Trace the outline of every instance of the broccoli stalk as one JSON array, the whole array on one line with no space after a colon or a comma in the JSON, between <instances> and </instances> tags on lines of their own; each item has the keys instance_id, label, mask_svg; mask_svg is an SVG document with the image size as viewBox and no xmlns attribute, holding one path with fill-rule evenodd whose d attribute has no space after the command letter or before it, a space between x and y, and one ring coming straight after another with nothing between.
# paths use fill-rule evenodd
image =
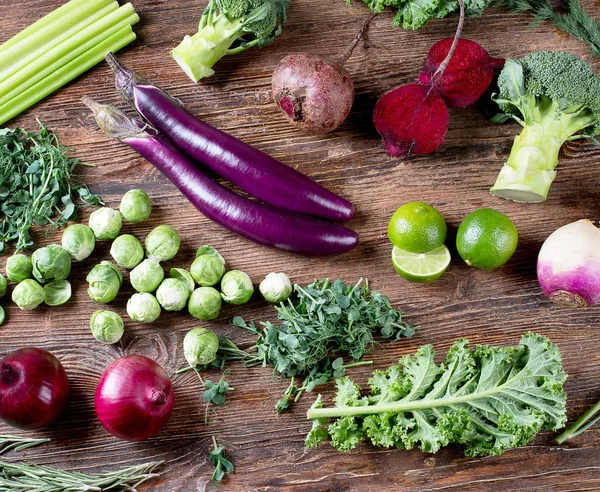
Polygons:
<instances>
[{"instance_id":1,"label":"broccoli stalk","mask_svg":"<svg viewBox=\"0 0 600 492\"><path fill-rule=\"evenodd\" d=\"M290 0L210 0L202 15L199 26L199 31L193 36L186 35L182 42L170 52L172 57L192 80L196 82L215 73L212 68L223 56L240 53L254 46L262 47L272 42L276 36L281 33L281 25L285 20L285 14Z\"/></svg>"},{"instance_id":2,"label":"broccoli stalk","mask_svg":"<svg viewBox=\"0 0 600 492\"><path fill-rule=\"evenodd\" d=\"M565 52L536 52L518 60L507 60L498 80L500 92L495 100L504 112L493 119L498 123L512 117L523 126L522 132L516 137L510 154L491 190L494 195L519 202L536 203L546 200L551 184L556 176L559 152L564 142L580 138L590 138L595 142L594 135L600 134L600 79L587 64L575 55Z\"/></svg>"}]
</instances>

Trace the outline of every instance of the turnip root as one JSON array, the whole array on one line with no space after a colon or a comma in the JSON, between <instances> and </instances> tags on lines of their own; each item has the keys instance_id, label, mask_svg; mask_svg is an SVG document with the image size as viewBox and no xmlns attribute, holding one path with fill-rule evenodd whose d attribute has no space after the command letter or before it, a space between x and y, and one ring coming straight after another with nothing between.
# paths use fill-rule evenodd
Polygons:
<instances>
[{"instance_id":1,"label":"turnip root","mask_svg":"<svg viewBox=\"0 0 600 492\"><path fill-rule=\"evenodd\" d=\"M566 225L558 229L547 238L540 251L537 263L537 273L539 282L543 291L556 306L574 308L592 306L600 301L600 231L591 221L583 219Z\"/></svg>"},{"instance_id":2,"label":"turnip root","mask_svg":"<svg viewBox=\"0 0 600 492\"><path fill-rule=\"evenodd\" d=\"M339 127L349 115L354 99L354 88L350 73L343 67L366 30L373 15L364 22L359 33L348 48L339 58L331 59L305 52L294 53L282 59L276 67L272 77L272 93L274 101L291 122L304 132L312 134L325 134Z\"/></svg>"},{"instance_id":3,"label":"turnip root","mask_svg":"<svg viewBox=\"0 0 600 492\"><path fill-rule=\"evenodd\" d=\"M498 59L490 57L487 51L478 43L461 38L457 43L455 51L438 83L438 92L449 107L454 108L465 107L474 103L483 95L490 85L494 76L494 69L504 66L504 59ZM431 80L448 54L452 45L453 38L445 38L433 45L428 54L426 67L419 76L419 82L425 85L429 85Z\"/></svg>"}]
</instances>

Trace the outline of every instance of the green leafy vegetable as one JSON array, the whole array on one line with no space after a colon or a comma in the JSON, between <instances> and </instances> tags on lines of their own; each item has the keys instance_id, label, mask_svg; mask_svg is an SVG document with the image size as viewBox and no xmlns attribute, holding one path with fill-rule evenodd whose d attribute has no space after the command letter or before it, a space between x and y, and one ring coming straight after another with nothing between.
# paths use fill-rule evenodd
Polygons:
<instances>
[{"instance_id":1,"label":"green leafy vegetable","mask_svg":"<svg viewBox=\"0 0 600 492\"><path fill-rule=\"evenodd\" d=\"M430 344L418 350L414 356L405 356L394 366L385 371L375 371L369 381L370 395L361 396L360 388L347 377L336 380L337 388L334 408L323 408L320 395L308 412L308 418L313 420L313 427L306 439L306 446L316 447L329 437L333 446L342 451L350 451L366 437L376 446L412 449L417 444L424 452L436 452L443 446L453 443L462 444L468 456L500 454L510 448L527 444L542 429L556 430L564 425L566 396L562 386L566 378L559 350L548 338L529 332L523 336L519 345L511 348L480 345L471 350L466 339L457 340L450 349L443 364L437 365L434 361L434 350ZM327 420L334 417L334 422L326 428Z\"/></svg>"},{"instance_id":2,"label":"green leafy vegetable","mask_svg":"<svg viewBox=\"0 0 600 492\"><path fill-rule=\"evenodd\" d=\"M207 403L205 413L205 424L208 425L208 412L210 403L214 403L216 405L223 405L225 402L227 393L234 390L226 380L225 382L225 372L217 383L210 380L204 380L204 386L206 389L203 393L203 401Z\"/></svg>"},{"instance_id":3,"label":"green leafy vegetable","mask_svg":"<svg viewBox=\"0 0 600 492\"><path fill-rule=\"evenodd\" d=\"M213 435L212 439L214 448L210 451L210 457L211 461L215 468L211 478L215 482L220 482L223 478L226 473L232 473L234 470L234 465L230 460L226 458L225 454L225 450L223 446L217 445L216 439Z\"/></svg>"},{"instance_id":4,"label":"green leafy vegetable","mask_svg":"<svg viewBox=\"0 0 600 492\"><path fill-rule=\"evenodd\" d=\"M89 188L73 173L76 166L82 163L77 159L70 159L66 154L69 150L60 144L56 135L38 121L41 128L38 133L30 133L18 128L12 129L0 129L0 255L9 243L14 243L16 250L22 250L34 244L30 235L30 229L33 225L60 227L76 217L78 208L87 205L93 206L102 204L101 197L90 192Z\"/></svg>"}]
</instances>

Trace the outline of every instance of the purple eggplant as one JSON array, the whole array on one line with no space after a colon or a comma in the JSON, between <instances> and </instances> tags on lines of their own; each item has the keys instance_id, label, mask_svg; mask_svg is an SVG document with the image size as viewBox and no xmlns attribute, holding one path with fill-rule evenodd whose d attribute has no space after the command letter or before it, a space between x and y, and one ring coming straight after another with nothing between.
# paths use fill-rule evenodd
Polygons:
<instances>
[{"instance_id":1,"label":"purple eggplant","mask_svg":"<svg viewBox=\"0 0 600 492\"><path fill-rule=\"evenodd\" d=\"M350 251L358 244L358 235L351 229L316 218L276 208L241 196L219 184L204 173L197 164L180 151L167 140L144 128L143 124L130 118L115 108L97 103L88 97L82 101L92 110L98 125L106 134L130 146L168 177L187 199L204 215L241 236L263 245L301 254L314 256L337 255Z\"/></svg>"},{"instance_id":2,"label":"purple eggplant","mask_svg":"<svg viewBox=\"0 0 600 492\"><path fill-rule=\"evenodd\" d=\"M348 221L354 216L354 207L350 202L329 191L306 176L257 149L201 121L186 110L181 103L162 90L148 82L135 72L123 66L110 52L105 57L114 72L117 92L154 127L163 134L178 148L189 156L258 199L276 207L336 221Z\"/></svg>"}]
</instances>

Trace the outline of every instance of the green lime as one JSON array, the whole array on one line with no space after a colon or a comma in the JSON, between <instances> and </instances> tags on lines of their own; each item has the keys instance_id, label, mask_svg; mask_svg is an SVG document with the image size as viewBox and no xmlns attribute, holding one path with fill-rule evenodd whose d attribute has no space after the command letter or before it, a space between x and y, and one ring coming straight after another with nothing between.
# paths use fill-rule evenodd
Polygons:
<instances>
[{"instance_id":1,"label":"green lime","mask_svg":"<svg viewBox=\"0 0 600 492\"><path fill-rule=\"evenodd\" d=\"M447 227L444 219L440 212L430 205L422 202L409 202L398 209L393 215L388 226L388 236L393 245L403 250L415 253L424 253L438 248L444 244L447 233Z\"/></svg>"},{"instance_id":2,"label":"green lime","mask_svg":"<svg viewBox=\"0 0 600 492\"><path fill-rule=\"evenodd\" d=\"M425 253L414 253L403 250L395 246L392 251L392 260L395 270L404 278L412 282L423 283L431 282L439 278L445 272L451 261L451 256L447 247L443 245L433 250Z\"/></svg>"},{"instance_id":3,"label":"green lime","mask_svg":"<svg viewBox=\"0 0 600 492\"><path fill-rule=\"evenodd\" d=\"M518 242L518 232L509 217L498 211L488 208L482 208L471 213L465 218L458 229L456 243L458 252L462 258L468 265L485 270L489 270L499 267L508 261L516 250Z\"/></svg>"}]
</instances>

